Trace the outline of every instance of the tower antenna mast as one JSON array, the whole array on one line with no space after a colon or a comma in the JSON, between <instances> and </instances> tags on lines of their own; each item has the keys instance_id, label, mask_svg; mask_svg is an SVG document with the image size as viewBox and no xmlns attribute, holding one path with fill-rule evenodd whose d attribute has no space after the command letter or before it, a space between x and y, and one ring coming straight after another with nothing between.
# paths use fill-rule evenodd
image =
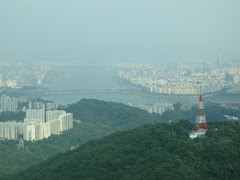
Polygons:
<instances>
[{"instance_id":1,"label":"tower antenna mast","mask_svg":"<svg viewBox=\"0 0 240 180\"><path fill-rule=\"evenodd\" d=\"M199 107L198 114L196 118L196 121L195 126L197 130L200 129L204 129L202 128L206 129L208 128L207 125L206 118L203 110L204 108L203 102L202 89L202 85L200 81L200 88L199 103Z\"/></svg>"}]
</instances>

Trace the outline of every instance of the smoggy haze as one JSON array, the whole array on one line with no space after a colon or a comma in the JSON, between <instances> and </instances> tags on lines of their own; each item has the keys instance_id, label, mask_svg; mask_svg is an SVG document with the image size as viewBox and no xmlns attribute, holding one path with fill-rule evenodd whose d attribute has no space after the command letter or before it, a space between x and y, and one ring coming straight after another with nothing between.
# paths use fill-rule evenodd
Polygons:
<instances>
[{"instance_id":1,"label":"smoggy haze","mask_svg":"<svg viewBox=\"0 0 240 180\"><path fill-rule=\"evenodd\" d=\"M119 1L107 0L28 0L13 0L9 1L0 0L0 61L30 61L49 60L62 61L67 59L83 61L90 60L90 62L98 63L112 60L117 58L128 59L152 59L153 61L177 58L185 58L215 56L219 55L228 56L236 58L240 58L240 23L238 23L240 15L240 0L180 0L165 0L161 1L157 0L134 0L130 1L124 0Z\"/></svg>"}]
</instances>

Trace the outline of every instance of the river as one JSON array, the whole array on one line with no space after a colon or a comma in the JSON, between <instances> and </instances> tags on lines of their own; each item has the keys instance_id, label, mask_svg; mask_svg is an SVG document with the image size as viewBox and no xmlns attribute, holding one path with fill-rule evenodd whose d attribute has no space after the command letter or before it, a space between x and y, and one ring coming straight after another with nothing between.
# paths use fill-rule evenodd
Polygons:
<instances>
[{"instance_id":1,"label":"river","mask_svg":"<svg viewBox=\"0 0 240 180\"><path fill-rule=\"evenodd\" d=\"M148 98L127 93L111 92L103 90L89 91L81 91L75 92L77 91L61 92L64 90L78 90L99 89L118 88L122 88L114 79L117 75L117 70L115 69L104 67L98 67L64 66L57 66L52 68L53 75L47 79L44 85L50 92L45 94L42 98L46 100L51 100L61 105L72 104L70 103L75 103L84 98L91 99L96 99L100 100L117 102L127 104L130 102L134 105L138 103L151 103L156 102L156 98ZM52 78L54 74L57 74L58 77Z\"/></svg>"},{"instance_id":2,"label":"river","mask_svg":"<svg viewBox=\"0 0 240 180\"><path fill-rule=\"evenodd\" d=\"M110 92L101 89L124 88L120 85L114 79L118 74L117 70L115 69L102 66L94 66L88 67L84 66L56 66L52 68L49 76L43 85L47 90L52 91L45 94L42 98L46 100L50 100L62 105L70 104L75 103L79 101L84 98L89 99L95 99L107 101L117 102L127 104L130 102L135 106L137 103L144 104L158 102L165 102L169 101L174 103L179 102L186 104L198 104L198 95L191 96L171 95L146 95L146 93L132 93ZM204 97L204 101L206 102L209 100L216 103L219 97L212 94ZM221 98L221 102L236 102L236 98L239 103L239 98L234 97L234 98L225 97ZM101 90L90 91L93 89L99 89ZM75 91L77 90L85 90L83 91ZM66 92L62 91L66 90Z\"/></svg>"}]
</instances>

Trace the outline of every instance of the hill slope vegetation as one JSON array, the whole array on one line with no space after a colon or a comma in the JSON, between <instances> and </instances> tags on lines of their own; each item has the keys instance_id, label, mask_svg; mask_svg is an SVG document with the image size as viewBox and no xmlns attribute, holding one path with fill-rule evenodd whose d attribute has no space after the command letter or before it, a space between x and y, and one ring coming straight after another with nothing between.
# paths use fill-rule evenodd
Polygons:
<instances>
[{"instance_id":1,"label":"hill slope vegetation","mask_svg":"<svg viewBox=\"0 0 240 180\"><path fill-rule=\"evenodd\" d=\"M16 176L19 179L112 179L202 179L236 179L240 177L240 127L238 123L228 122L217 122L209 123L209 129L205 138L197 138L192 141L188 136L188 128L192 126L185 120L179 120L171 124L159 123L161 124L148 125L128 131L115 133L101 139L88 142L74 150L55 156L40 164L32 167Z\"/></svg>"},{"instance_id":2,"label":"hill slope vegetation","mask_svg":"<svg viewBox=\"0 0 240 180\"><path fill-rule=\"evenodd\" d=\"M82 99L82 100L74 104L72 104L67 107L62 107L62 109L73 113L74 119L81 120L81 123L74 123L74 128L64 132L62 135L52 135L47 139L35 142L29 142L25 141L25 148L18 150L17 146L18 142L16 141L0 141L0 176L12 174L25 169L30 166L41 162L56 154L64 152L68 150L72 147L77 147L91 140L101 138L114 132L132 129L147 124L162 122L162 119L158 116L154 116L142 110L118 103L108 102L93 100ZM17 117L23 119L22 115Z\"/></svg>"}]
</instances>

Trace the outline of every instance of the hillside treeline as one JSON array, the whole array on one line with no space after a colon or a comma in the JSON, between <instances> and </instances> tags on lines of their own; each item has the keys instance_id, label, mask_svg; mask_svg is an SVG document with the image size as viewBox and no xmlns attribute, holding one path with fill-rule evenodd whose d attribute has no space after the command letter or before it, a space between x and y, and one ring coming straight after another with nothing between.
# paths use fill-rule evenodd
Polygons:
<instances>
[{"instance_id":1,"label":"hillside treeline","mask_svg":"<svg viewBox=\"0 0 240 180\"><path fill-rule=\"evenodd\" d=\"M217 122L209 123L209 129L207 132L206 137L190 140L188 136L188 128L192 126L187 120L179 120L171 124L161 123L160 124L148 125L132 130L112 134L102 139L89 142L72 151L57 155L38 165L32 167L16 176L20 179L175 179L238 179L240 176L240 127L238 123L228 122Z\"/></svg>"}]
</instances>

